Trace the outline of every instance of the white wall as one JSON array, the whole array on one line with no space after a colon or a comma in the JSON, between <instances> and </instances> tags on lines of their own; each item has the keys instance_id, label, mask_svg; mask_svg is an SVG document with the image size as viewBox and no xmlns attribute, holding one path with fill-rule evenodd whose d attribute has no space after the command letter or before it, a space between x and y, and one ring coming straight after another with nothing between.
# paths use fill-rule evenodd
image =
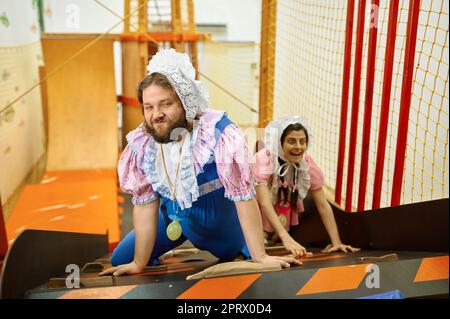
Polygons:
<instances>
[{"instance_id":1,"label":"white wall","mask_svg":"<svg viewBox=\"0 0 450 319\"><path fill-rule=\"evenodd\" d=\"M4 205L10 197L26 178L33 166L44 153L45 138L40 89L36 85L39 81L39 68L42 64L42 54L39 39L39 25L37 19L37 9L33 7L31 1L22 0L18 1L6 0L0 0L0 16L4 17L0 25L0 109L4 109L8 105L7 109L0 114L0 196ZM36 87L20 99L17 99L32 87ZM11 105L11 101L17 101Z\"/></svg>"},{"instance_id":2,"label":"white wall","mask_svg":"<svg viewBox=\"0 0 450 319\"><path fill-rule=\"evenodd\" d=\"M194 0L196 22L200 24L226 24L227 30L225 37L219 40L232 41L252 41L259 42L260 35L261 13L261 0ZM104 32L119 21L119 18L92 0L44 0L44 11L45 31L51 33L100 33ZM115 11L118 15L123 16L124 12L124 5L122 0L100 0L104 5ZM113 29L111 33L120 33L123 29L123 25L121 24Z\"/></svg>"},{"instance_id":3,"label":"white wall","mask_svg":"<svg viewBox=\"0 0 450 319\"><path fill-rule=\"evenodd\" d=\"M226 36L219 40L232 41L250 41L259 42L260 36L261 14L261 4L262 0L229 0L225 1L221 0L194 0L196 20L196 24L227 24L227 29Z\"/></svg>"},{"instance_id":4,"label":"white wall","mask_svg":"<svg viewBox=\"0 0 450 319\"><path fill-rule=\"evenodd\" d=\"M2 23L0 25L0 45L5 47L8 46L14 46L32 43L39 41L40 34L39 31L39 26L37 18L37 9L33 9L31 2L22 0L18 1L6 0L0 0L0 15L5 17L6 25Z\"/></svg>"},{"instance_id":5,"label":"white wall","mask_svg":"<svg viewBox=\"0 0 450 319\"><path fill-rule=\"evenodd\" d=\"M49 33L101 33L105 32L120 21L119 18L93 0L46 0L44 3L44 11L45 31ZM120 16L123 16L124 10L124 6L123 1L113 0L101 0L100 2L112 10ZM121 33L123 29L123 24L121 23L110 31L110 33Z\"/></svg>"}]
</instances>

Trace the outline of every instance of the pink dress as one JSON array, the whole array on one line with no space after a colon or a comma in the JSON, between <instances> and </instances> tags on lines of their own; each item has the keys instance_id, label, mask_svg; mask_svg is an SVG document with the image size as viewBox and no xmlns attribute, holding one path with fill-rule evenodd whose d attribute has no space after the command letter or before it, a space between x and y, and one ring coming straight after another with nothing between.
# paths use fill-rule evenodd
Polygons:
<instances>
[{"instance_id":1,"label":"pink dress","mask_svg":"<svg viewBox=\"0 0 450 319\"><path fill-rule=\"evenodd\" d=\"M271 189L272 187L271 182L272 178L275 173L275 167L274 158L269 149L265 148L254 154L251 167L256 183L267 185ZM298 214L304 211L303 201L299 199L295 208L291 207L289 202L286 207L280 202L274 203L274 207L278 215L283 215L282 220L286 220L285 228L289 231L290 225L298 225L299 221ZM304 158L309 168L310 184L310 190L314 191L320 189L324 184L324 175L321 169L317 165L309 154L306 154ZM269 232L274 232L274 230L267 218L262 213L264 231ZM285 185L291 190L293 185Z\"/></svg>"}]
</instances>

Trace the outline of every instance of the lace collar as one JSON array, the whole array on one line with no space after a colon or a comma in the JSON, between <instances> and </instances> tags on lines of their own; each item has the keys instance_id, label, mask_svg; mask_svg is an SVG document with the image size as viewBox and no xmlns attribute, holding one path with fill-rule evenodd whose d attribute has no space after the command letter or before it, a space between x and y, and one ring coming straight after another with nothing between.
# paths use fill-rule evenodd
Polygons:
<instances>
[{"instance_id":1,"label":"lace collar","mask_svg":"<svg viewBox=\"0 0 450 319\"><path fill-rule=\"evenodd\" d=\"M215 132L216 123L226 114L222 111L206 110L194 124L193 131L185 137L190 140L185 140L180 167L179 178L177 182L177 201L182 210L192 207L192 203L198 199L199 195L199 187L196 176L203 172L204 165L207 164L213 154L217 142ZM171 195L169 185L163 166L160 148L160 144L155 141L151 136L143 131L142 123L138 128L128 134L127 139L129 144L137 155L138 161L138 165L143 171L148 181L152 186L153 190L170 199ZM176 174L176 166L178 162L179 151L181 146L180 142L173 142L163 145L166 159L166 164L172 183L174 182Z\"/></svg>"}]
</instances>

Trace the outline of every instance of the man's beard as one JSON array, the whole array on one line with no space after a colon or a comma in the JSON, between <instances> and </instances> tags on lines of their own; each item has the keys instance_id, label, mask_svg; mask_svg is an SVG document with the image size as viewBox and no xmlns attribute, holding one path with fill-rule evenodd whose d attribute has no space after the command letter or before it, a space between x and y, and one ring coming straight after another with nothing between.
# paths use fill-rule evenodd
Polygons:
<instances>
[{"instance_id":1,"label":"man's beard","mask_svg":"<svg viewBox=\"0 0 450 319\"><path fill-rule=\"evenodd\" d=\"M148 125L147 121L145 121L145 125L148 132L155 140L157 142L161 144L163 144L171 142L173 140L177 140L175 139L179 136L176 136L177 128L187 128L187 121L185 117L184 116L180 116L177 121L172 124L168 129L163 132L157 131L152 125Z\"/></svg>"}]
</instances>

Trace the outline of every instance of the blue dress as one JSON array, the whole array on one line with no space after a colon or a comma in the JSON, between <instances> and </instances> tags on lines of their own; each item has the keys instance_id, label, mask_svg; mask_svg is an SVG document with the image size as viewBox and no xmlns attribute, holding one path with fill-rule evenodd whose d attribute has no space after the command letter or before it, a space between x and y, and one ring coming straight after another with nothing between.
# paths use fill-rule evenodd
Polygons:
<instances>
[{"instance_id":1,"label":"blue dress","mask_svg":"<svg viewBox=\"0 0 450 319\"><path fill-rule=\"evenodd\" d=\"M159 257L163 254L182 244L188 238L196 248L208 251L219 259L225 260L233 258L242 254L247 258L251 258L244 239L235 204L232 200L225 197L223 184L221 186L213 154L211 159L203 168L203 172L196 177L200 192L199 198L191 204L193 206L182 211L178 203L159 193L161 204L159 209L157 238L148 265L155 265L159 263ZM134 229L121 241L114 251L111 258L111 264L115 266L132 262L134 258L135 234ZM167 226L173 221L169 216L174 216L174 209L177 209L179 218L183 233L178 240L173 241L168 238L166 232ZM216 141L231 122L225 114L216 125Z\"/></svg>"}]
</instances>

